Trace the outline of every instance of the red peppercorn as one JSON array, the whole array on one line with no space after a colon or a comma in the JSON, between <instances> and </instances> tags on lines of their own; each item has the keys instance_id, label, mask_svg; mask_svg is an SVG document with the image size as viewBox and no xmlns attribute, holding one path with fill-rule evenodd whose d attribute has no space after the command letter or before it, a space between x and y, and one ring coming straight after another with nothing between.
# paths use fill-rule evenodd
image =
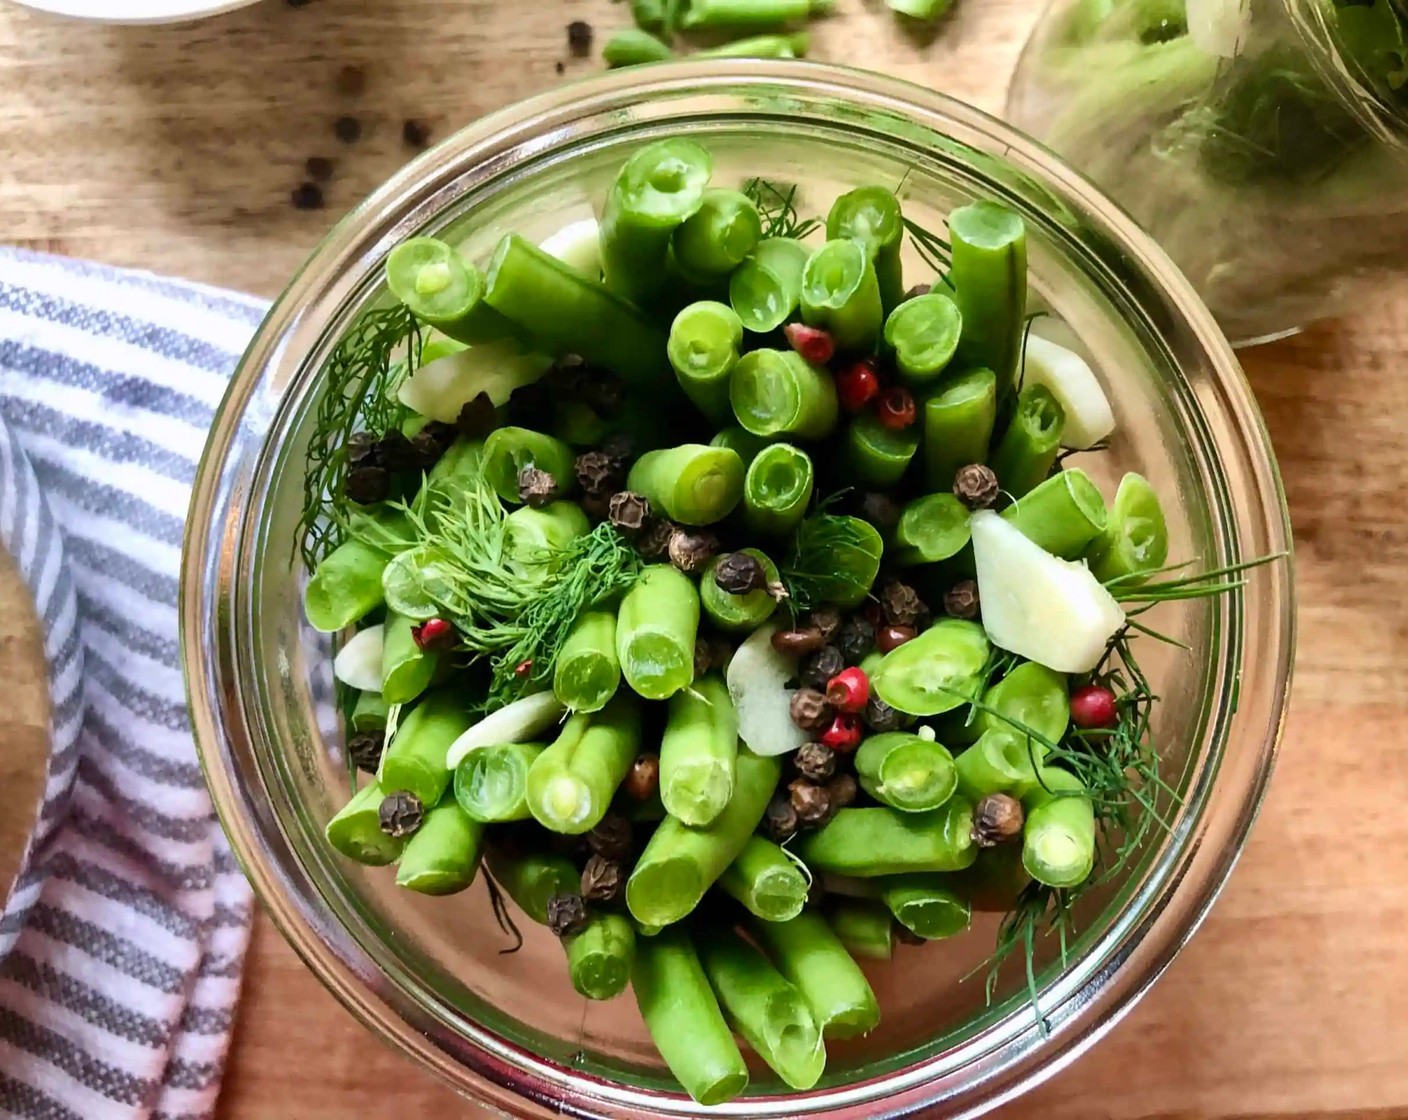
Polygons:
<instances>
[{"instance_id":1,"label":"red peppercorn","mask_svg":"<svg viewBox=\"0 0 1408 1120\"><path fill-rule=\"evenodd\" d=\"M917 409L913 396L907 388L895 387L886 391L878 400L876 406L876 415L881 424L892 430L903 430L916 423Z\"/></svg>"},{"instance_id":2,"label":"red peppercorn","mask_svg":"<svg viewBox=\"0 0 1408 1120\"><path fill-rule=\"evenodd\" d=\"M436 617L427 620L412 628L411 632L414 643L422 650L443 650L452 645L455 639L454 628L448 620Z\"/></svg>"},{"instance_id":3,"label":"red peppercorn","mask_svg":"<svg viewBox=\"0 0 1408 1120\"><path fill-rule=\"evenodd\" d=\"M835 380L838 397L841 405L847 412L858 413L880 394L880 382L873 362L867 359L855 362L836 375Z\"/></svg>"},{"instance_id":4,"label":"red peppercorn","mask_svg":"<svg viewBox=\"0 0 1408 1120\"><path fill-rule=\"evenodd\" d=\"M843 712L837 714L830 726L820 735L820 742L835 751L845 753L852 751L860 744L863 736L863 723L857 715Z\"/></svg>"},{"instance_id":5,"label":"red peppercorn","mask_svg":"<svg viewBox=\"0 0 1408 1120\"><path fill-rule=\"evenodd\" d=\"M530 658L522 661L515 666L514 673L515 677L521 679L525 679L531 674L533 667L533 660Z\"/></svg>"},{"instance_id":6,"label":"red peppercorn","mask_svg":"<svg viewBox=\"0 0 1408 1120\"><path fill-rule=\"evenodd\" d=\"M883 627L878 630L876 637L877 648L883 653L887 653L918 636L916 627L893 625Z\"/></svg>"},{"instance_id":7,"label":"red peppercorn","mask_svg":"<svg viewBox=\"0 0 1408 1120\"><path fill-rule=\"evenodd\" d=\"M790 346L808 362L814 365L823 365L830 361L835 351L834 340L828 331L798 323L789 323L784 328L784 334Z\"/></svg>"},{"instance_id":8,"label":"red peppercorn","mask_svg":"<svg viewBox=\"0 0 1408 1120\"><path fill-rule=\"evenodd\" d=\"M853 667L843 670L830 679L826 688L826 700L838 711L846 713L857 713L863 710L869 698L870 686L867 674L861 668Z\"/></svg>"},{"instance_id":9,"label":"red peppercorn","mask_svg":"<svg viewBox=\"0 0 1408 1120\"><path fill-rule=\"evenodd\" d=\"M1072 721L1079 727L1085 729L1105 729L1113 727L1118 721L1118 708L1115 695L1110 689L1096 685L1087 685L1073 691L1070 698L1070 710Z\"/></svg>"}]
</instances>

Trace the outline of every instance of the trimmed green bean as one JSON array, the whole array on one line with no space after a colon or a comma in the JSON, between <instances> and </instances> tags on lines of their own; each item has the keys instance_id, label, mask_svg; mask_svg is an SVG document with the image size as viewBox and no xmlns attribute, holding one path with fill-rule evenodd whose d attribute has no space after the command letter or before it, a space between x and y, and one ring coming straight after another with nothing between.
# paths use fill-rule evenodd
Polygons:
<instances>
[{"instance_id":1,"label":"trimmed green bean","mask_svg":"<svg viewBox=\"0 0 1408 1120\"><path fill-rule=\"evenodd\" d=\"M1002 512L1002 516L1021 530L1023 534L1048 552L1067 560L1080 558L1107 526L1107 513L1103 498L1098 488L1085 472L1075 468L1068 468L1050 476Z\"/></svg>"},{"instance_id":2,"label":"trimmed green bean","mask_svg":"<svg viewBox=\"0 0 1408 1120\"><path fill-rule=\"evenodd\" d=\"M388 704L402 704L411 702L428 687L439 666L439 656L434 652L423 650L416 644L412 632L417 623L404 615L388 610L383 629L382 695Z\"/></svg>"},{"instance_id":3,"label":"trimmed green bean","mask_svg":"<svg viewBox=\"0 0 1408 1120\"><path fill-rule=\"evenodd\" d=\"M755 333L768 333L782 325L800 306L803 273L811 251L802 241L780 238L765 238L758 243L751 256L731 274L729 282L729 301L746 329Z\"/></svg>"},{"instance_id":4,"label":"trimmed green bean","mask_svg":"<svg viewBox=\"0 0 1408 1120\"><path fill-rule=\"evenodd\" d=\"M829 566L827 573L815 573L816 592L824 601L846 608L856 607L865 600L878 574L884 550L884 541L875 527L862 519L841 514L822 521L812 517L802 523L796 539L796 551L803 555L827 555Z\"/></svg>"},{"instance_id":5,"label":"trimmed green bean","mask_svg":"<svg viewBox=\"0 0 1408 1120\"><path fill-rule=\"evenodd\" d=\"M695 51L687 57L695 60L704 61L729 58L766 58L787 59L805 57L809 48L809 36L805 31L788 34L762 35L736 40L716 46Z\"/></svg>"},{"instance_id":6,"label":"trimmed green bean","mask_svg":"<svg viewBox=\"0 0 1408 1120\"><path fill-rule=\"evenodd\" d=\"M1017 666L984 693L983 702L986 710L979 710L973 723L980 734L992 730L1012 731L1025 739L1024 728L1028 728L1038 736L1050 742L1059 742L1064 735L1070 718L1067 676L1033 662L1026 662ZM1043 749L1039 744L1034 744L1039 757Z\"/></svg>"},{"instance_id":7,"label":"trimmed green bean","mask_svg":"<svg viewBox=\"0 0 1408 1120\"><path fill-rule=\"evenodd\" d=\"M663 41L654 34L636 27L629 27L616 30L604 45L602 53L603 60L609 68L619 68L670 60L675 57L675 52Z\"/></svg>"},{"instance_id":8,"label":"trimmed green bean","mask_svg":"<svg viewBox=\"0 0 1408 1120\"><path fill-rule=\"evenodd\" d=\"M936 493L912 500L904 506L894 532L895 547L890 554L895 563L906 566L934 563L952 558L964 550L970 542L969 511L952 493Z\"/></svg>"},{"instance_id":9,"label":"trimmed green bean","mask_svg":"<svg viewBox=\"0 0 1408 1120\"><path fill-rule=\"evenodd\" d=\"M583 997L594 1000L608 1000L624 992L630 981L636 950L635 930L627 918L617 913L595 911L591 913L584 929L563 939L570 979L575 990Z\"/></svg>"},{"instance_id":10,"label":"trimmed green bean","mask_svg":"<svg viewBox=\"0 0 1408 1120\"><path fill-rule=\"evenodd\" d=\"M483 275L450 245L433 237L413 237L397 245L388 255L385 268L387 283L392 292L419 320L458 342L472 344L491 342L515 334L514 325L484 301L485 283Z\"/></svg>"},{"instance_id":11,"label":"trimmed green bean","mask_svg":"<svg viewBox=\"0 0 1408 1120\"><path fill-rule=\"evenodd\" d=\"M759 836L750 837L745 848L720 877L719 886L755 916L767 922L787 921L800 913L805 905L810 887L809 878L795 858L789 856L780 846Z\"/></svg>"},{"instance_id":12,"label":"trimmed green bean","mask_svg":"<svg viewBox=\"0 0 1408 1120\"><path fill-rule=\"evenodd\" d=\"M580 875L574 864L566 857L546 852L510 852L492 846L486 855L487 868L494 879L530 919L539 924L547 924L547 903L554 895L575 893L580 887Z\"/></svg>"},{"instance_id":13,"label":"trimmed green bean","mask_svg":"<svg viewBox=\"0 0 1408 1120\"><path fill-rule=\"evenodd\" d=\"M722 554L710 561L701 578L700 587L700 601L704 613L716 627L730 633L747 634L758 628L775 613L778 602L766 588L734 595L720 587L715 578L715 571L726 554ZM779 584L780 575L775 563L758 549L748 548L740 551L756 559L762 564L769 584Z\"/></svg>"},{"instance_id":14,"label":"trimmed green bean","mask_svg":"<svg viewBox=\"0 0 1408 1120\"><path fill-rule=\"evenodd\" d=\"M710 441L710 446L731 449L738 454L745 467L749 466L762 450L772 444L769 439L755 435L735 423L720 430Z\"/></svg>"},{"instance_id":15,"label":"trimmed green bean","mask_svg":"<svg viewBox=\"0 0 1408 1120\"><path fill-rule=\"evenodd\" d=\"M389 713L389 706L380 693L364 691L359 693L349 719L349 730L354 733L382 730L386 729Z\"/></svg>"},{"instance_id":16,"label":"trimmed green bean","mask_svg":"<svg viewBox=\"0 0 1408 1120\"><path fill-rule=\"evenodd\" d=\"M471 751L461 760L454 772L453 785L455 797L464 811L474 820L493 823L530 819L532 815L527 802L527 781L530 768L546 748L540 743L513 743L481 747Z\"/></svg>"},{"instance_id":17,"label":"trimmed green bean","mask_svg":"<svg viewBox=\"0 0 1408 1120\"><path fill-rule=\"evenodd\" d=\"M826 919L815 910L805 910L792 919L779 922L750 922L747 927L782 974L799 990L814 1014L826 1038L848 1038L867 1033L879 1024L880 1012L874 994L864 975Z\"/></svg>"},{"instance_id":18,"label":"trimmed green bean","mask_svg":"<svg viewBox=\"0 0 1408 1120\"><path fill-rule=\"evenodd\" d=\"M1009 426L992 452L990 464L1004 491L1014 499L1021 499L1049 476L1058 454L1065 418L1063 408L1047 388L1040 385L1024 386L1018 396L1016 408Z\"/></svg>"},{"instance_id":19,"label":"trimmed green bean","mask_svg":"<svg viewBox=\"0 0 1408 1120\"><path fill-rule=\"evenodd\" d=\"M735 366L730 383L730 401L739 423L753 434L766 437L791 435L803 439L821 439L830 433L837 421L839 408L834 382L826 371L811 365L796 352L760 349L744 355Z\"/></svg>"},{"instance_id":20,"label":"trimmed green bean","mask_svg":"<svg viewBox=\"0 0 1408 1120\"><path fill-rule=\"evenodd\" d=\"M1018 213L1006 206L986 199L955 210L949 214L948 225L952 253L949 279L956 290L955 299L962 316L963 329L957 356L963 364L993 370L1001 397L1014 382L1026 326L1027 262L1025 224Z\"/></svg>"},{"instance_id":21,"label":"trimmed green bean","mask_svg":"<svg viewBox=\"0 0 1408 1120\"><path fill-rule=\"evenodd\" d=\"M758 756L740 745L735 765L734 792L724 809L707 829L693 829L671 816L660 824L642 853L627 883L626 900L631 914L645 925L663 926L680 920L694 910L708 889L743 850L765 810L781 773L780 759Z\"/></svg>"},{"instance_id":22,"label":"trimmed green bean","mask_svg":"<svg viewBox=\"0 0 1408 1120\"><path fill-rule=\"evenodd\" d=\"M845 351L870 350L879 339L884 322L884 311L874 265L865 247L852 239L828 240L811 254L804 269L800 305L804 323L829 331L838 349Z\"/></svg>"},{"instance_id":23,"label":"trimmed green bean","mask_svg":"<svg viewBox=\"0 0 1408 1120\"><path fill-rule=\"evenodd\" d=\"M799 838L796 851L813 870L867 878L916 871L957 871L972 863L977 850L971 836L973 805L966 799L955 795L940 808L928 813L902 813L886 807L843 809L823 828Z\"/></svg>"},{"instance_id":24,"label":"trimmed green bean","mask_svg":"<svg viewBox=\"0 0 1408 1120\"><path fill-rule=\"evenodd\" d=\"M541 508L526 506L519 507L505 519L509 532L504 554L505 564L526 581L539 582L545 573L549 552L559 551L590 531L591 524L583 509L576 502L558 499Z\"/></svg>"},{"instance_id":25,"label":"trimmed green bean","mask_svg":"<svg viewBox=\"0 0 1408 1120\"><path fill-rule=\"evenodd\" d=\"M905 732L891 732L868 736L853 756L860 786L880 803L905 812L922 812L938 808L951 797L957 786L957 774L952 756L942 744Z\"/></svg>"},{"instance_id":26,"label":"trimmed green bean","mask_svg":"<svg viewBox=\"0 0 1408 1120\"><path fill-rule=\"evenodd\" d=\"M884 308L888 312L901 302L904 290L901 257L904 232L903 217L899 201L891 190L879 186L867 186L854 189L838 197L833 204L827 218L826 231L828 240L845 239L858 241L865 246L873 261Z\"/></svg>"},{"instance_id":27,"label":"trimmed green bean","mask_svg":"<svg viewBox=\"0 0 1408 1120\"><path fill-rule=\"evenodd\" d=\"M920 436L916 426L901 430L894 430L881 423L875 414L868 412L852 419L847 432L846 460L855 479L861 484L876 488L891 488L899 483L919 448Z\"/></svg>"},{"instance_id":28,"label":"trimmed green bean","mask_svg":"<svg viewBox=\"0 0 1408 1120\"><path fill-rule=\"evenodd\" d=\"M753 532L780 537L791 534L804 519L814 489L814 471L811 458L801 449L785 443L776 443L760 449L747 466L743 490L743 512L745 525Z\"/></svg>"},{"instance_id":29,"label":"trimmed green bean","mask_svg":"<svg viewBox=\"0 0 1408 1120\"><path fill-rule=\"evenodd\" d=\"M547 434L520 427L507 426L495 430L488 437L484 446L482 464L483 475L503 501L512 504L521 504L518 479L521 471L531 466L551 474L560 492L569 489L574 481L574 454L568 444Z\"/></svg>"},{"instance_id":30,"label":"trimmed green bean","mask_svg":"<svg viewBox=\"0 0 1408 1120\"><path fill-rule=\"evenodd\" d=\"M632 976L632 987L642 1018L661 1058L687 1093L702 1105L719 1105L745 1090L749 1080L746 1066L687 931L680 927L665 929L638 942Z\"/></svg>"},{"instance_id":31,"label":"trimmed green bean","mask_svg":"<svg viewBox=\"0 0 1408 1120\"><path fill-rule=\"evenodd\" d=\"M780 28L830 11L833 6L832 0L686 0L679 22L680 29L687 31L723 30L740 31L762 31Z\"/></svg>"},{"instance_id":32,"label":"trimmed green bean","mask_svg":"<svg viewBox=\"0 0 1408 1120\"><path fill-rule=\"evenodd\" d=\"M348 803L331 818L325 827L325 836L329 844L342 855L366 866L385 866L395 862L403 850L403 840L390 838L380 829L379 808L386 794L379 783L373 781L354 794Z\"/></svg>"},{"instance_id":33,"label":"trimmed green bean","mask_svg":"<svg viewBox=\"0 0 1408 1120\"><path fill-rule=\"evenodd\" d=\"M626 161L608 191L600 223L602 267L607 289L644 307L656 299L665 270L673 234L684 221L700 209L713 167L709 150L692 140L673 136L641 147Z\"/></svg>"},{"instance_id":34,"label":"trimmed green bean","mask_svg":"<svg viewBox=\"0 0 1408 1120\"><path fill-rule=\"evenodd\" d=\"M617 620L617 655L624 677L634 691L649 700L664 700L693 683L693 660L700 613L699 593L692 581L670 565L652 565L645 568L635 584L622 601Z\"/></svg>"},{"instance_id":35,"label":"trimmed green bean","mask_svg":"<svg viewBox=\"0 0 1408 1120\"><path fill-rule=\"evenodd\" d=\"M527 774L527 804L534 818L550 831L574 835L588 832L605 817L613 796L639 753L641 738L641 710L635 698L620 693L600 713L572 715L559 737L534 760Z\"/></svg>"},{"instance_id":36,"label":"trimmed green bean","mask_svg":"<svg viewBox=\"0 0 1408 1120\"><path fill-rule=\"evenodd\" d=\"M390 553L356 539L349 539L325 556L309 580L304 593L304 612L309 624L322 633L336 633L360 621L384 602L382 575L391 559Z\"/></svg>"},{"instance_id":37,"label":"trimmed green bean","mask_svg":"<svg viewBox=\"0 0 1408 1120\"><path fill-rule=\"evenodd\" d=\"M731 1025L780 1078L793 1089L806 1090L815 1085L824 1070L826 1056L820 1028L804 996L756 949L732 930L720 927L708 930L699 940L700 961Z\"/></svg>"},{"instance_id":38,"label":"trimmed green bean","mask_svg":"<svg viewBox=\"0 0 1408 1120\"><path fill-rule=\"evenodd\" d=\"M745 470L741 459L732 450L701 444L684 444L671 448L648 452L637 460L629 472L628 488L645 496L655 510L682 524L707 525L724 519L742 499Z\"/></svg>"},{"instance_id":39,"label":"trimmed green bean","mask_svg":"<svg viewBox=\"0 0 1408 1120\"><path fill-rule=\"evenodd\" d=\"M1089 877L1094 865L1096 830L1093 803L1080 780L1066 771L1048 767L1041 770L1038 782L1023 799L1026 816L1023 845L1023 865L1032 878L1048 886L1062 889L1077 886Z\"/></svg>"},{"instance_id":40,"label":"trimmed green bean","mask_svg":"<svg viewBox=\"0 0 1408 1120\"><path fill-rule=\"evenodd\" d=\"M884 338L886 345L893 353L897 369L904 380L917 385L932 382L940 376L954 356L958 346L962 324L961 312L951 298L941 293L931 292L904 301L890 312L884 324Z\"/></svg>"},{"instance_id":41,"label":"trimmed green bean","mask_svg":"<svg viewBox=\"0 0 1408 1120\"><path fill-rule=\"evenodd\" d=\"M925 479L927 486L935 491L951 490L957 471L966 465L986 462L997 413L997 378L991 370L978 369L943 382L923 404L923 428Z\"/></svg>"},{"instance_id":42,"label":"trimmed green bean","mask_svg":"<svg viewBox=\"0 0 1408 1120\"><path fill-rule=\"evenodd\" d=\"M611 610L593 610L582 613L572 627L557 654L554 666L553 690L556 696L567 708L575 712L593 712L601 710L615 694L620 685L621 673L616 644L617 615Z\"/></svg>"},{"instance_id":43,"label":"trimmed green bean","mask_svg":"<svg viewBox=\"0 0 1408 1120\"><path fill-rule=\"evenodd\" d=\"M1013 730L992 728L986 731L955 759L960 794L976 802L989 794L999 792L1019 795L1035 782L1034 757L1039 764L1044 754L1044 746Z\"/></svg>"},{"instance_id":44,"label":"trimmed green bean","mask_svg":"<svg viewBox=\"0 0 1408 1120\"><path fill-rule=\"evenodd\" d=\"M731 306L714 301L705 300L689 304L678 313L671 326L667 347L668 358L680 385L692 402L714 423L723 423L732 418L728 392L730 376L739 356L744 327Z\"/></svg>"},{"instance_id":45,"label":"trimmed green bean","mask_svg":"<svg viewBox=\"0 0 1408 1120\"><path fill-rule=\"evenodd\" d=\"M983 674L991 648L982 626L973 622L949 618L942 620L915 638L887 653L871 679L872 688L884 702L902 712L917 716L938 715L958 707L976 695L984 680Z\"/></svg>"},{"instance_id":46,"label":"trimmed green bean","mask_svg":"<svg viewBox=\"0 0 1408 1120\"><path fill-rule=\"evenodd\" d=\"M882 880L879 894L881 900L900 924L918 936L930 940L947 938L966 931L971 924L972 908L968 898L955 889L949 876L930 873L913 873Z\"/></svg>"},{"instance_id":47,"label":"trimmed green bean","mask_svg":"<svg viewBox=\"0 0 1408 1120\"><path fill-rule=\"evenodd\" d=\"M446 765L447 751L451 744L473 724L474 719L465 708L462 698L446 687L430 694L401 719L398 728L382 758L378 778L383 788L389 793L402 790L412 792L426 808L438 805L453 776Z\"/></svg>"},{"instance_id":48,"label":"trimmed green bean","mask_svg":"<svg viewBox=\"0 0 1408 1120\"><path fill-rule=\"evenodd\" d=\"M894 918L887 907L874 900L841 898L828 901L823 911L832 929L853 958L888 961L892 958Z\"/></svg>"},{"instance_id":49,"label":"trimmed green bean","mask_svg":"<svg viewBox=\"0 0 1408 1120\"><path fill-rule=\"evenodd\" d=\"M659 791L666 810L685 824L704 828L716 820L732 796L738 744L738 724L732 701L722 677L712 673L695 681L692 687L671 697L659 754Z\"/></svg>"},{"instance_id":50,"label":"trimmed green bean","mask_svg":"<svg viewBox=\"0 0 1408 1120\"><path fill-rule=\"evenodd\" d=\"M714 278L726 276L752 254L762 237L761 217L754 201L740 191L723 188L705 190L699 210L683 222L674 232L672 243L675 263L689 276Z\"/></svg>"},{"instance_id":51,"label":"trimmed green bean","mask_svg":"<svg viewBox=\"0 0 1408 1120\"><path fill-rule=\"evenodd\" d=\"M557 356L576 354L591 364L608 369L635 386L646 388L658 384L665 364L665 340L661 331L645 316L613 292L518 235L508 233L499 244L487 270L486 301L516 324L538 349Z\"/></svg>"},{"instance_id":52,"label":"trimmed green bean","mask_svg":"<svg viewBox=\"0 0 1408 1120\"><path fill-rule=\"evenodd\" d=\"M480 863L485 826L469 817L451 797L426 814L418 830L406 842L398 865L396 885L427 895L442 896L460 892L468 888L474 879Z\"/></svg>"},{"instance_id":53,"label":"trimmed green bean","mask_svg":"<svg viewBox=\"0 0 1408 1120\"><path fill-rule=\"evenodd\" d=\"M937 21L951 8L953 0L886 0L886 5L893 11L910 19L930 23Z\"/></svg>"},{"instance_id":54,"label":"trimmed green bean","mask_svg":"<svg viewBox=\"0 0 1408 1120\"><path fill-rule=\"evenodd\" d=\"M1132 472L1124 475L1118 487L1108 520L1101 535L1091 546L1088 557L1092 571L1103 582L1118 578L1134 583L1133 577L1158 569L1167 563L1169 540L1164 512L1157 493L1144 477Z\"/></svg>"},{"instance_id":55,"label":"trimmed green bean","mask_svg":"<svg viewBox=\"0 0 1408 1120\"><path fill-rule=\"evenodd\" d=\"M636 27L653 34L665 33L668 29L668 14L665 0L631 0L631 14Z\"/></svg>"}]
</instances>

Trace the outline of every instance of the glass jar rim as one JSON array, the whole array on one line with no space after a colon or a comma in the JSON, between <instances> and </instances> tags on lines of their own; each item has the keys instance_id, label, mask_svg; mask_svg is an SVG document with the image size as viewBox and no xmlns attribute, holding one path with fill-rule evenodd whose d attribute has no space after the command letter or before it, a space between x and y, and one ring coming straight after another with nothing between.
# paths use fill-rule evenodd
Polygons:
<instances>
[{"instance_id":1,"label":"glass jar rim","mask_svg":"<svg viewBox=\"0 0 1408 1120\"><path fill-rule=\"evenodd\" d=\"M257 472L264 448L241 446L242 422L265 381L285 399L318 371L306 357L395 243L458 195L475 170L510 164L568 141L580 121L599 131L669 118L670 97L684 94L719 101L762 93L837 102L907 121L1002 160L1098 220L1098 231L1128 255L1141 281L1166 298L1217 376L1212 390L1230 436L1248 489L1237 529L1272 551L1286 550L1290 531L1268 440L1245 378L1209 314L1165 255L1093 186L1034 142L965 104L895 79L820 63L739 62L709 66L683 62L612 74L535 97L482 119L407 166L338 225L300 270L256 334L223 402L194 486L181 591L181 630L193 724L217 811L266 909L300 957L359 1019L465 1092L523 1116L574 1114L626 1118L702 1114L686 1100L624 1087L550 1063L480 1029L467 1038L407 995L404 976L388 976L363 948L344 936L265 848L249 761L258 749L245 714L249 667L232 659L229 606L235 559L247 548L246 519L233 515ZM852 1119L900 1116L942 1101L957 1115L977 1115L1062 1068L1108 1030L1159 975L1205 915L1240 851L1269 779L1288 693L1294 626L1289 564L1267 571L1272 607L1255 612L1273 638L1274 657L1238 670L1256 678L1258 702L1235 711L1260 748L1241 761L1240 797L1214 829L1206 819L1191 821L1163 859L1156 898L1145 899L1136 920L1105 932L1082 966L1063 973L1043 991L1044 1031L1029 1014L1008 1016L979 1037L938 1057L865 1081L809 1095L807 1115ZM802 1115L797 1098L753 1098L709 1110L710 1115L773 1117Z\"/></svg>"}]
</instances>

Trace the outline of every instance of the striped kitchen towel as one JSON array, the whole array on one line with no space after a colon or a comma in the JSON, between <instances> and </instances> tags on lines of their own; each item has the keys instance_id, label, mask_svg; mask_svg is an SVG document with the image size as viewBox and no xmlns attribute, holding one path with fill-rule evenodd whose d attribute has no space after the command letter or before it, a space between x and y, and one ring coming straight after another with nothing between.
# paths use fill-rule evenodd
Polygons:
<instances>
[{"instance_id":1,"label":"striped kitchen towel","mask_svg":"<svg viewBox=\"0 0 1408 1120\"><path fill-rule=\"evenodd\" d=\"M248 297L23 252L0 250L0 534L31 590L44 625L52 701L52 756L38 829L0 921L0 1114L47 1120L194 1119L211 1115L228 1046L251 918L251 896L214 816L194 750L179 660L177 614L179 556L189 490L208 427L232 368L265 307Z\"/></svg>"}]
</instances>

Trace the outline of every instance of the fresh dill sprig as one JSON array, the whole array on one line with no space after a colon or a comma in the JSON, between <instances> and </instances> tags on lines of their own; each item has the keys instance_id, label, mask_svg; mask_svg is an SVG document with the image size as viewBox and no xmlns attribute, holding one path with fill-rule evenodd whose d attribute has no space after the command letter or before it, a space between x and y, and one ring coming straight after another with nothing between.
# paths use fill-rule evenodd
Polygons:
<instances>
[{"instance_id":1,"label":"fresh dill sprig","mask_svg":"<svg viewBox=\"0 0 1408 1120\"><path fill-rule=\"evenodd\" d=\"M948 241L927 229L911 218L904 218L903 223L918 254L925 264L936 273L940 281L951 289L953 286L946 273L951 266L952 247Z\"/></svg>"},{"instance_id":2,"label":"fresh dill sprig","mask_svg":"<svg viewBox=\"0 0 1408 1120\"><path fill-rule=\"evenodd\" d=\"M821 220L815 217L800 219L796 206L797 185L779 183L754 177L744 185L743 192L757 207L762 221L762 238L787 238L799 240L803 239L822 226Z\"/></svg>"},{"instance_id":3,"label":"fresh dill sprig","mask_svg":"<svg viewBox=\"0 0 1408 1120\"><path fill-rule=\"evenodd\" d=\"M989 959L985 985L986 998L990 1004L996 992L1002 965L1013 953L1021 951L1025 964L1025 986L1043 1039L1049 1032L1049 1026L1039 1004L1040 993L1036 979L1035 961L1038 939L1054 934L1059 937L1061 965L1065 968L1069 942L1076 932L1071 911L1071 891L1051 887L1032 881L1022 891L998 928L994 953Z\"/></svg>"},{"instance_id":4,"label":"fresh dill sprig","mask_svg":"<svg viewBox=\"0 0 1408 1120\"><path fill-rule=\"evenodd\" d=\"M867 596L872 588L850 571L842 558L848 554L865 553L867 542L856 528L855 518L826 512L845 496L844 492L834 494L818 503L815 511L797 528L788 560L779 570L788 595L788 606L794 616L807 612L823 601L856 593Z\"/></svg>"},{"instance_id":5,"label":"fresh dill sprig","mask_svg":"<svg viewBox=\"0 0 1408 1120\"><path fill-rule=\"evenodd\" d=\"M1247 561L1176 578L1148 582L1149 576L1170 575L1187 569L1194 562L1188 561L1165 566L1152 572L1136 573L1115 577L1105 582L1105 586L1118 602L1144 604L1143 610L1160 602L1179 601L1213 597L1246 586L1246 580L1229 580L1229 578L1285 558L1287 553L1279 552Z\"/></svg>"},{"instance_id":6,"label":"fresh dill sprig","mask_svg":"<svg viewBox=\"0 0 1408 1120\"><path fill-rule=\"evenodd\" d=\"M347 446L352 435L361 429L379 437L401 422L403 411L393 392L400 379L414 373L421 352L418 322L405 306L398 306L365 312L334 349L322 371L323 390L305 463L302 513L294 534L294 548L308 571L313 571L321 560L345 539L350 506L343 487L347 469ZM405 357L398 362L395 356L405 343Z\"/></svg>"}]
</instances>

